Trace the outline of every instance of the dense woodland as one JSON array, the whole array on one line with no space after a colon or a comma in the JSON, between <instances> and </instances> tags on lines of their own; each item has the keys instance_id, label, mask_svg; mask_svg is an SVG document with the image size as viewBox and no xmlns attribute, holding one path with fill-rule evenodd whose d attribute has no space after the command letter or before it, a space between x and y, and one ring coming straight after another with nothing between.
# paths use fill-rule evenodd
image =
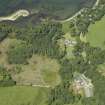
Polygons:
<instances>
[{"instance_id":1,"label":"dense woodland","mask_svg":"<svg viewBox=\"0 0 105 105\"><path fill-rule=\"evenodd\" d=\"M28 43L32 45L33 53L38 54L44 55L44 56L46 55L52 58L61 58L64 54L64 52L61 52L58 45L57 44L57 40L61 38L63 35L62 29L62 25L58 23L49 22L45 21L47 22L42 22L42 23L35 27L30 27L30 28L28 27L27 29L23 29L19 35L17 33L17 39L24 40Z\"/></svg>"}]
</instances>

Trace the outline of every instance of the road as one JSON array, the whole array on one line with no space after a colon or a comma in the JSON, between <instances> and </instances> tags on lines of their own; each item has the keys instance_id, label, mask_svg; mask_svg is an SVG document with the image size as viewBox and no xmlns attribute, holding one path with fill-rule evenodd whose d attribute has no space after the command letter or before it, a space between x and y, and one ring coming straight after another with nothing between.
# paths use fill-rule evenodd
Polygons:
<instances>
[{"instance_id":1,"label":"road","mask_svg":"<svg viewBox=\"0 0 105 105\"><path fill-rule=\"evenodd\" d=\"M100 1L101 0L97 0L93 7L93 8L97 6L98 6L98 5Z\"/></svg>"},{"instance_id":2,"label":"road","mask_svg":"<svg viewBox=\"0 0 105 105\"><path fill-rule=\"evenodd\" d=\"M0 22L2 21L11 20L9 21L14 21L20 17L22 16L23 17L29 16L30 15L29 11L25 10L19 10L17 11L11 15L10 16L0 17Z\"/></svg>"}]
</instances>

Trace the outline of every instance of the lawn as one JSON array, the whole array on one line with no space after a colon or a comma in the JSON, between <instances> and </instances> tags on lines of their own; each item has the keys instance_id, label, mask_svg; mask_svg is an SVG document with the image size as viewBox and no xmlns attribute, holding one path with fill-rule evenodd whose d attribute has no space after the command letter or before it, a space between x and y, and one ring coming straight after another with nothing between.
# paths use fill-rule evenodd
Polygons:
<instances>
[{"instance_id":1,"label":"lawn","mask_svg":"<svg viewBox=\"0 0 105 105\"><path fill-rule=\"evenodd\" d=\"M25 104L23 105L28 105L27 103L31 103L29 105L47 105L46 102L48 93L48 89L44 88L32 87L25 87L27 86L23 87L16 86L14 87L7 87L3 88L5 87L0 87L0 105L21 105Z\"/></svg>"},{"instance_id":2,"label":"lawn","mask_svg":"<svg viewBox=\"0 0 105 105\"><path fill-rule=\"evenodd\" d=\"M87 41L90 42L91 46L95 46L100 47L103 49L105 49L105 17L103 17L102 20L98 21L94 24L89 27L89 31L87 35Z\"/></svg>"}]
</instances>

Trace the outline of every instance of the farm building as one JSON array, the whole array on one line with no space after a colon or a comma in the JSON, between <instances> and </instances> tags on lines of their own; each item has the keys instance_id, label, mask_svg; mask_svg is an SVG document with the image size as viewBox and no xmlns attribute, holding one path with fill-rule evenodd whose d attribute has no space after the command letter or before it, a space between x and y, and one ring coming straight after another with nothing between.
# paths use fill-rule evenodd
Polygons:
<instances>
[{"instance_id":1,"label":"farm building","mask_svg":"<svg viewBox=\"0 0 105 105\"><path fill-rule=\"evenodd\" d=\"M90 79L88 78L83 74L78 73L74 73L74 85L77 91L83 90L85 97L92 97L93 95L93 85Z\"/></svg>"}]
</instances>

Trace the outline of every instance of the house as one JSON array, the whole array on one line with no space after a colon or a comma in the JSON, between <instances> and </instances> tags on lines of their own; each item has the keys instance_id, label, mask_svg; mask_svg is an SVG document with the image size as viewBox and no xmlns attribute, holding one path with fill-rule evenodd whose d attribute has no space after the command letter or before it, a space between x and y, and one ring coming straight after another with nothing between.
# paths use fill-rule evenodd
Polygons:
<instances>
[{"instance_id":1,"label":"house","mask_svg":"<svg viewBox=\"0 0 105 105\"><path fill-rule=\"evenodd\" d=\"M93 85L90 79L88 78L83 74L78 73L74 73L74 84L77 91L83 90L85 97L92 97L93 95Z\"/></svg>"},{"instance_id":2,"label":"house","mask_svg":"<svg viewBox=\"0 0 105 105\"><path fill-rule=\"evenodd\" d=\"M66 46L72 46L76 45L77 42L72 40L65 40L64 43Z\"/></svg>"}]
</instances>

